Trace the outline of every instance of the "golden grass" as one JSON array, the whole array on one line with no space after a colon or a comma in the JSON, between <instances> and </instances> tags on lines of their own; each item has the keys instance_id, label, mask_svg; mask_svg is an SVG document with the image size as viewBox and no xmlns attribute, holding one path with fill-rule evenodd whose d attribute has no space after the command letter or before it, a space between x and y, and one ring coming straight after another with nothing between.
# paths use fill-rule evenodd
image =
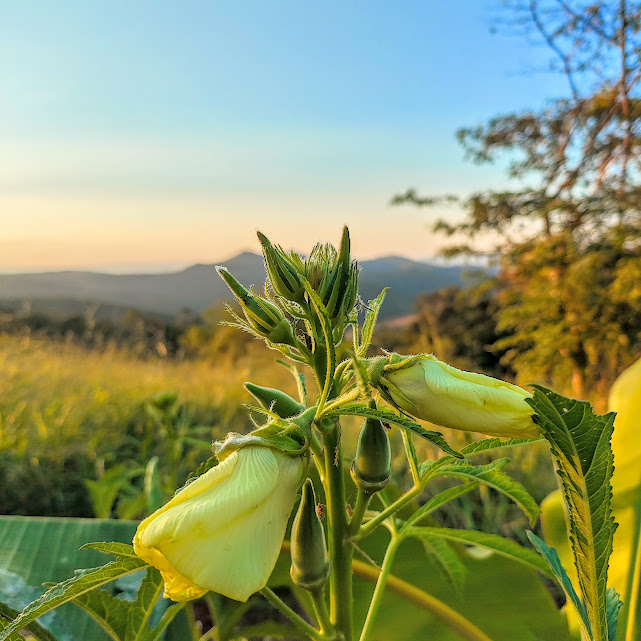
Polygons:
<instances>
[{"instance_id":1,"label":"golden grass","mask_svg":"<svg viewBox=\"0 0 641 641\"><path fill-rule=\"evenodd\" d=\"M160 391L171 390L178 392L180 401L201 408L216 408L221 433L247 425L245 413L241 411L241 405L251 400L241 384L248 380L265 385L282 387L293 394L295 389L293 379L285 369L274 364L275 353L267 351L257 340L241 358L214 364L198 361L141 360L122 350L89 351L72 344L62 344L36 338L22 338L0 335L0 451L22 454L48 447L75 449L80 438L88 451L107 440L117 444L126 425L145 399Z\"/></svg>"}]
</instances>

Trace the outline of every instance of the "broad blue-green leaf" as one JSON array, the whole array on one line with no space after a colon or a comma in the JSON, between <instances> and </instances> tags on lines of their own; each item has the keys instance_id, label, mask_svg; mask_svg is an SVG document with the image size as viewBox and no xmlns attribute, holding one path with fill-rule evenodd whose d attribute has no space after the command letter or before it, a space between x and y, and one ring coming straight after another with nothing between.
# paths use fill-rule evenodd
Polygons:
<instances>
[{"instance_id":1,"label":"broad blue-green leaf","mask_svg":"<svg viewBox=\"0 0 641 641\"><path fill-rule=\"evenodd\" d=\"M4 569L21 576L32 589L33 593L16 608L21 611L27 604L41 596L45 590L42 586L44 582L59 582L71 576L76 568L96 567L106 561L100 552L90 549L80 549L86 542L99 540L131 542L137 523L131 521L70 518L0 516L0 571ZM87 614L68 602L37 621L50 629L60 641L71 638L72 632L74 641L107 641L108 637ZM59 631L64 623L68 633L67 637Z\"/></svg>"},{"instance_id":2,"label":"broad blue-green leaf","mask_svg":"<svg viewBox=\"0 0 641 641\"><path fill-rule=\"evenodd\" d=\"M5 630L0 633L0 641L5 641L12 632L20 630L27 624L36 619L43 614L63 604L68 602L82 594L120 577L139 570L148 565L140 559L125 557L119 557L114 561L109 563L104 566L80 572L73 577L53 586L41 597L25 608L22 612Z\"/></svg>"},{"instance_id":3,"label":"broad blue-green leaf","mask_svg":"<svg viewBox=\"0 0 641 641\"><path fill-rule=\"evenodd\" d=\"M526 400L536 412L535 418L551 446L551 450L556 460L564 498L570 523L569 534L576 565L579 585L594 641L606 641L608 637L606 599L608 563L612 550L612 542L616 527L611 508L613 461L611 442L615 414L595 415L589 403L566 398L540 386L532 386L536 389L532 398Z\"/></svg>"},{"instance_id":4,"label":"broad blue-green leaf","mask_svg":"<svg viewBox=\"0 0 641 641\"><path fill-rule=\"evenodd\" d=\"M548 545L533 532L529 531L527 533L529 539L547 562L560 584L563 588L568 598L574 606L588 633L590 629L590 622L584 605L574 588L566 571L561 563L560 559L556 550Z\"/></svg>"},{"instance_id":5,"label":"broad blue-green leaf","mask_svg":"<svg viewBox=\"0 0 641 641\"><path fill-rule=\"evenodd\" d=\"M399 426L429 441L443 451L459 459L463 459L463 455L451 448L439 432L425 430L424 428L416 423L389 410L381 408L375 409L359 404L347 404L334 411L327 414L331 417L338 417L343 415L358 416L377 418L383 422L394 424Z\"/></svg>"},{"instance_id":6,"label":"broad blue-green leaf","mask_svg":"<svg viewBox=\"0 0 641 641\"><path fill-rule=\"evenodd\" d=\"M522 485L505 473L501 469L510 459L503 458L486 465L475 466L466 461L462 462L455 462L441 466L434 476L450 476L470 481L478 481L506 495L518 505L528 517L533 526L540 514L540 510L536 502Z\"/></svg>"},{"instance_id":7,"label":"broad blue-green leaf","mask_svg":"<svg viewBox=\"0 0 641 641\"><path fill-rule=\"evenodd\" d=\"M617 633L617 627L619 612L623 604L624 603L620 600L620 596L614 588L609 588L606 592L607 603L606 604L606 609L608 633L608 641L616 641Z\"/></svg>"}]
</instances>

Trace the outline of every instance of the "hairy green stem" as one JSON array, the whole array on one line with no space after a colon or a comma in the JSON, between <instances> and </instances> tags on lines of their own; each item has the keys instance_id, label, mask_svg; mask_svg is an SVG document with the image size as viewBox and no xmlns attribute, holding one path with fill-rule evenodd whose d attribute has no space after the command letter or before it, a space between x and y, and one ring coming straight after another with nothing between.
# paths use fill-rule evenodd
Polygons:
<instances>
[{"instance_id":1,"label":"hairy green stem","mask_svg":"<svg viewBox=\"0 0 641 641\"><path fill-rule=\"evenodd\" d=\"M329 554L332 565L330 577L330 612L331 620L338 632L342 633L346 641L352 641L352 611L353 607L352 590L352 561L353 549L348 537L348 526L346 509L344 477L340 441L340 424L335 420L327 420L322 423L325 443L326 500L327 504Z\"/></svg>"},{"instance_id":2,"label":"hairy green stem","mask_svg":"<svg viewBox=\"0 0 641 641\"><path fill-rule=\"evenodd\" d=\"M375 620L383 598L386 583L392 567L393 562L400 539L393 535L385 554L374 592L360 637L360 641L368 641L374 630Z\"/></svg>"},{"instance_id":3,"label":"hairy green stem","mask_svg":"<svg viewBox=\"0 0 641 641\"><path fill-rule=\"evenodd\" d=\"M355 505L349 524L349 535L352 537L358 534L360 526L372 496L372 493L363 490L359 488Z\"/></svg>"},{"instance_id":4,"label":"hairy green stem","mask_svg":"<svg viewBox=\"0 0 641 641\"><path fill-rule=\"evenodd\" d=\"M315 614L322 634L326 636L329 640L335 638L335 633L326 604L324 587L310 591L310 594Z\"/></svg>"},{"instance_id":5,"label":"hairy green stem","mask_svg":"<svg viewBox=\"0 0 641 641\"><path fill-rule=\"evenodd\" d=\"M420 486L411 489L362 526L357 534L352 538L355 540L361 539L368 535L385 520L408 503L422 492L423 488L424 487Z\"/></svg>"},{"instance_id":6,"label":"hairy green stem","mask_svg":"<svg viewBox=\"0 0 641 641\"><path fill-rule=\"evenodd\" d=\"M401 430L405 453L407 458L410 471L414 485L417 487L420 485L420 476L417 468L416 463L412 454L413 448L411 441L411 437L406 430Z\"/></svg>"},{"instance_id":7,"label":"hairy green stem","mask_svg":"<svg viewBox=\"0 0 641 641\"><path fill-rule=\"evenodd\" d=\"M314 641L324 641L324 635L308 623L286 604L269 588L266 587L261 590L261 594L275 607L279 610L304 634Z\"/></svg>"}]
</instances>

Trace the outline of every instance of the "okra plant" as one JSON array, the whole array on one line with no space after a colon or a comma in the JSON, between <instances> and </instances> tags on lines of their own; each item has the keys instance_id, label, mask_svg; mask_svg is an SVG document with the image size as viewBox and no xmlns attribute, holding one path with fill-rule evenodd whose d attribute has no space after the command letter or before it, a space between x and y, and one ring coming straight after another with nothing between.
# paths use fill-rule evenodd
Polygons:
<instances>
[{"instance_id":1,"label":"okra plant","mask_svg":"<svg viewBox=\"0 0 641 641\"><path fill-rule=\"evenodd\" d=\"M250 434L232 434L214 444L212 457L169 502L139 524L132 545L98 542L90 545L116 558L102 568L90 569L54 586L10 621L0 619L0 641L17 638L22 629L38 639L51 639L35 619L69 600L89 612L116 641L160 639L173 618L199 598L209 608L214 627L200 634L193 618L190 633L196 639L221 641L252 636L250 628L243 628L242 608L228 621L220 613L221 598L245 604L257 592L282 613L290 637L318 641L376 641L377 617L391 589L432 614L437 622L466 641L491 641L490 633L444 602L393 575L395 557L404 540L419 539L434 562L445 569L444 580L461 581L459 551L463 545L480 546L558 581L578 613L583 637L595 641L615 641L619 596L607 587L607 570L615 524L610 512L613 413L597 417L587 403L565 398L537 385L532 392L485 375L458 370L430 355L370 354L370 344L385 292L364 303L358 293L359 267L350 254L349 232L344 229L339 249L318 244L306 258L286 251L259 233L268 279L263 293L241 284L223 267L217 269L241 307L232 324L264 341L293 372L299 392L297 399L269 386L269 381L245 384L255 403L249 409L259 420ZM493 534L439 527L430 515L484 484L510 497L535 525L540 508L525 489L502 470L507 458L480 465L473 460L479 453L548 439L563 488L578 579L574 586L553 549L530 532L533 549ZM146 572L135 602L125 602L100 588L111 580L141 570ZM376 582L364 620L354 621L353 575ZM440 432L422 426L418 421L488 436L455 451ZM268 586L275 564L284 555L291 560L291 590L287 599ZM380 563L356 552L368 537L387 530L386 547ZM412 485L404 491L388 492L392 465L402 453ZM347 460L342 438L354 421L362 421L353 460ZM441 476L460 481L420 504L425 488ZM424 461L418 457L414 439L426 439L440 455ZM153 627L149 616L162 594L171 601ZM288 522L300 497L287 541ZM305 382L313 378L317 388L307 391ZM402 438L390 440L390 431L399 431ZM356 493L351 507L346 496Z\"/></svg>"}]
</instances>

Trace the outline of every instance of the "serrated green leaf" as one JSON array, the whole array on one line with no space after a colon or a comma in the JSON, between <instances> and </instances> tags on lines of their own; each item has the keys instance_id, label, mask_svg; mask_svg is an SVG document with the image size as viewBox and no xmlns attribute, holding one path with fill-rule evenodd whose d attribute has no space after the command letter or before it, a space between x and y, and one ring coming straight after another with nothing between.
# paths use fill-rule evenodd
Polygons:
<instances>
[{"instance_id":1,"label":"serrated green leaf","mask_svg":"<svg viewBox=\"0 0 641 641\"><path fill-rule=\"evenodd\" d=\"M154 568L149 568L143 580L137 593L135 602L131 604L130 611L127 621L126 632L124 641L139 641L147 628L148 630L148 620L155 605L162 592L164 585L160 572Z\"/></svg>"},{"instance_id":2,"label":"serrated green leaf","mask_svg":"<svg viewBox=\"0 0 641 641\"><path fill-rule=\"evenodd\" d=\"M187 604L187 602L182 602L171 605L165 612L158 623L153 629L149 628L146 629L141 637L139 637L139 641L158 641L167 627L172 621Z\"/></svg>"},{"instance_id":3,"label":"serrated green leaf","mask_svg":"<svg viewBox=\"0 0 641 641\"><path fill-rule=\"evenodd\" d=\"M624 603L620 600L620 596L614 588L611 587L606 590L606 611L608 631L608 641L616 641L617 633L617 626L620 610Z\"/></svg>"},{"instance_id":4,"label":"serrated green leaf","mask_svg":"<svg viewBox=\"0 0 641 641\"><path fill-rule=\"evenodd\" d=\"M427 430L407 418L398 415L392 411L384 409L375 409L359 404L347 404L325 415L328 417L338 417L343 415L360 416L372 418L377 418L383 422L394 424L399 426L429 441L443 451L461 460L464 456L455 450L446 442L441 433Z\"/></svg>"},{"instance_id":5,"label":"serrated green leaf","mask_svg":"<svg viewBox=\"0 0 641 641\"><path fill-rule=\"evenodd\" d=\"M167 610L156 627L150 629L148 622L151 614L154 609L163 589L163 581L158 570L149 567L138 590L134 602L114 597L104 590L94 589L75 598L72 602L85 611L116 641L139 641L157 639L179 610L173 610L169 615Z\"/></svg>"},{"instance_id":6,"label":"serrated green leaf","mask_svg":"<svg viewBox=\"0 0 641 641\"><path fill-rule=\"evenodd\" d=\"M14 631L8 639L8 641L25 641L24 637L18 633ZM4 630L8 626L10 622L1 616L0 617L0 631Z\"/></svg>"},{"instance_id":7,"label":"serrated green leaf","mask_svg":"<svg viewBox=\"0 0 641 641\"><path fill-rule=\"evenodd\" d=\"M402 536L418 538L421 542L427 554L455 589L460 592L464 586L467 573L467 569L456 551L450 545L445 538L433 533L430 528L410 526L403 528Z\"/></svg>"},{"instance_id":8,"label":"serrated green leaf","mask_svg":"<svg viewBox=\"0 0 641 641\"><path fill-rule=\"evenodd\" d=\"M567 597L572 604L579 615L588 634L590 633L590 623L585 606L577 594L568 575L561 562L557 551L546 543L531 531L527 531L527 536L531 542L547 562L565 592Z\"/></svg>"},{"instance_id":9,"label":"serrated green leaf","mask_svg":"<svg viewBox=\"0 0 641 641\"><path fill-rule=\"evenodd\" d=\"M115 597L105 590L99 589L94 589L73 599L72 603L84 611L115 641L125 641L126 629L130 603L121 599Z\"/></svg>"},{"instance_id":10,"label":"serrated green leaf","mask_svg":"<svg viewBox=\"0 0 641 641\"><path fill-rule=\"evenodd\" d=\"M479 483L476 481L471 481L466 483L449 488L437 494L418 509L407 521L407 525L416 525L422 519L452 500L467 493L477 487Z\"/></svg>"},{"instance_id":11,"label":"serrated green leaf","mask_svg":"<svg viewBox=\"0 0 641 641\"><path fill-rule=\"evenodd\" d=\"M23 627L29 632L30 636L38 641L57 641L56 637L44 627L34 621ZM19 614L20 613L4 603L0 602L0 631L5 630L10 624ZM17 630L8 637L7 641L24 641L24 637Z\"/></svg>"},{"instance_id":12,"label":"serrated green leaf","mask_svg":"<svg viewBox=\"0 0 641 641\"><path fill-rule=\"evenodd\" d=\"M606 600L608 561L612 551L612 542L616 527L611 508L613 461L611 442L615 414L596 415L589 403L563 397L543 387L534 385L534 396L526 401L536 412L536 420L550 444L552 452L556 460L564 498L570 523L569 534L578 575L578 580L594 641L606 641L608 636Z\"/></svg>"},{"instance_id":13,"label":"serrated green leaf","mask_svg":"<svg viewBox=\"0 0 641 641\"><path fill-rule=\"evenodd\" d=\"M139 558L136 554L132 545L130 544L118 542L92 542L84 545L79 549L92 549L119 557Z\"/></svg>"},{"instance_id":14,"label":"serrated green leaf","mask_svg":"<svg viewBox=\"0 0 641 641\"><path fill-rule=\"evenodd\" d=\"M389 288L384 288L382 292L374 299L368 301L367 307L368 309L366 313L362 328L360 340L360 344L358 347L357 356L361 358L365 357L372 340L373 333L380 308L381 307L387 292Z\"/></svg>"},{"instance_id":15,"label":"serrated green leaf","mask_svg":"<svg viewBox=\"0 0 641 641\"><path fill-rule=\"evenodd\" d=\"M471 545L483 547L511 560L539 571L552 578L555 576L547 564L534 550L524 547L512 540L496 535L474 530L468 530L423 526L419 527L409 526L408 530L421 530L427 535L466 545Z\"/></svg>"},{"instance_id":16,"label":"serrated green leaf","mask_svg":"<svg viewBox=\"0 0 641 641\"><path fill-rule=\"evenodd\" d=\"M4 630L0 634L0 641L5 641L13 631L18 631L45 613L64 603L68 602L80 595L122 576L132 573L148 566L145 562L138 558L118 557L117 559L101 567L87 570L50 588L44 595L27 606L17 618Z\"/></svg>"},{"instance_id":17,"label":"serrated green leaf","mask_svg":"<svg viewBox=\"0 0 641 641\"><path fill-rule=\"evenodd\" d=\"M504 494L514 501L528 517L532 526L537 520L541 511L536 502L522 485L500 469L510 460L503 458L486 465L475 466L466 461L457 461L450 464L441 466L434 476L450 476L467 480L476 480Z\"/></svg>"},{"instance_id":18,"label":"serrated green leaf","mask_svg":"<svg viewBox=\"0 0 641 641\"><path fill-rule=\"evenodd\" d=\"M461 449L461 453L467 457L484 452L521 445L524 445L545 440L545 436L541 436L533 439L520 439L516 438L502 439L497 437L485 439L467 444Z\"/></svg>"}]
</instances>

